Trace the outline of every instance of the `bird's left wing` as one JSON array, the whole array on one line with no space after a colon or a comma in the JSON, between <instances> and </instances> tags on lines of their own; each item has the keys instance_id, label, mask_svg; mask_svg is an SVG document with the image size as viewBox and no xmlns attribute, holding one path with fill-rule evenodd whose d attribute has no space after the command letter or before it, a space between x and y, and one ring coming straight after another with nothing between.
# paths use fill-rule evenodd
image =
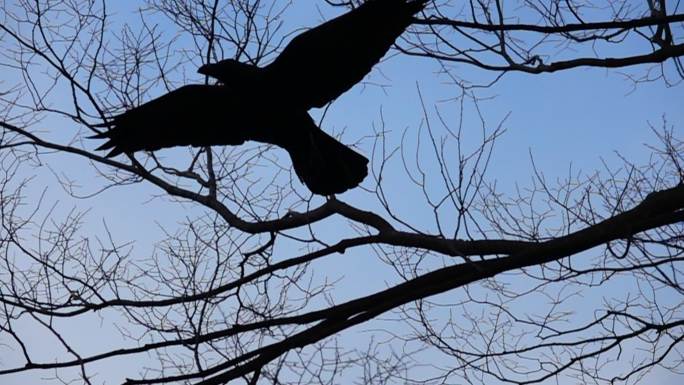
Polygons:
<instances>
[{"instance_id":1,"label":"bird's left wing","mask_svg":"<svg viewBox=\"0 0 684 385\"><path fill-rule=\"evenodd\" d=\"M225 144L238 145L249 139L250 133L246 122L250 112L245 110L247 106L223 87L203 85L187 85L118 115L105 125L110 129L93 137L109 140L97 149L100 150L112 149L106 156L110 157L123 153L130 153L143 150L151 151L170 147L187 145L196 146L204 146Z\"/></svg>"},{"instance_id":2,"label":"bird's left wing","mask_svg":"<svg viewBox=\"0 0 684 385\"><path fill-rule=\"evenodd\" d=\"M265 68L267 75L272 83L286 94L290 104L306 108L321 107L333 100L363 79L385 54L403 31L411 24L414 14L423 9L428 0L369 0L353 10L299 35L292 40L274 62Z\"/></svg>"}]
</instances>

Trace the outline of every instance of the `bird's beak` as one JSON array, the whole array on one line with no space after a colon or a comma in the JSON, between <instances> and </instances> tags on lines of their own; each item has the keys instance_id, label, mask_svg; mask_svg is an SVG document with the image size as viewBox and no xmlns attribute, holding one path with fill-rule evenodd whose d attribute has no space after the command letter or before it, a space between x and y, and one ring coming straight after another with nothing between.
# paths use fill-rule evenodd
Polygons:
<instances>
[{"instance_id":1,"label":"bird's beak","mask_svg":"<svg viewBox=\"0 0 684 385\"><path fill-rule=\"evenodd\" d=\"M206 64L198 68L197 72L200 74L207 75L207 70L209 66L210 65Z\"/></svg>"}]
</instances>

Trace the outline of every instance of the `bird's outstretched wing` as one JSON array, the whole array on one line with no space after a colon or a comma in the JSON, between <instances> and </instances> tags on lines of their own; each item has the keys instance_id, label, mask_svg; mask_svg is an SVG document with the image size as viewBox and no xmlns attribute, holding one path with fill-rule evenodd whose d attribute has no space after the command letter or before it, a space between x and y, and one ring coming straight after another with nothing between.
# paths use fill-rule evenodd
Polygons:
<instances>
[{"instance_id":1,"label":"bird's outstretched wing","mask_svg":"<svg viewBox=\"0 0 684 385\"><path fill-rule=\"evenodd\" d=\"M93 137L109 140L97 149L100 150L112 149L106 156L110 157L123 153L130 153L143 150L151 151L170 147L187 145L196 146L223 145L239 145L250 139L246 120L250 115L248 109L252 108L223 87L203 85L187 85L116 116L107 125L110 129Z\"/></svg>"},{"instance_id":2,"label":"bird's outstretched wing","mask_svg":"<svg viewBox=\"0 0 684 385\"><path fill-rule=\"evenodd\" d=\"M368 0L357 8L295 37L275 60L265 68L270 80L287 93L289 103L307 108L321 107L333 100L362 80L387 52L394 42L412 22L413 15L423 9L428 0Z\"/></svg>"}]
</instances>

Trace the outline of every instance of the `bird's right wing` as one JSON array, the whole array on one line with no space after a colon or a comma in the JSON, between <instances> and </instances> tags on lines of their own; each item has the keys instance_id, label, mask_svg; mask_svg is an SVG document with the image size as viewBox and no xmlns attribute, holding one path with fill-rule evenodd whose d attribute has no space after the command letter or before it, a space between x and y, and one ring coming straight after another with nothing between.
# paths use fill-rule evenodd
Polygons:
<instances>
[{"instance_id":1,"label":"bird's right wing","mask_svg":"<svg viewBox=\"0 0 684 385\"><path fill-rule=\"evenodd\" d=\"M204 85L187 85L118 115L104 125L110 129L93 137L100 139L109 139L98 150L112 149L106 156L110 157L123 153L131 153L143 150L152 151L177 146L238 145L249 139L245 120L250 113L244 109L249 107L223 87Z\"/></svg>"},{"instance_id":2,"label":"bird's right wing","mask_svg":"<svg viewBox=\"0 0 684 385\"><path fill-rule=\"evenodd\" d=\"M335 99L363 79L388 51L395 41L413 21L413 16L424 8L428 0L368 0L351 11L296 36L270 65L264 68L273 83L285 92L290 104L306 108L321 107Z\"/></svg>"}]
</instances>

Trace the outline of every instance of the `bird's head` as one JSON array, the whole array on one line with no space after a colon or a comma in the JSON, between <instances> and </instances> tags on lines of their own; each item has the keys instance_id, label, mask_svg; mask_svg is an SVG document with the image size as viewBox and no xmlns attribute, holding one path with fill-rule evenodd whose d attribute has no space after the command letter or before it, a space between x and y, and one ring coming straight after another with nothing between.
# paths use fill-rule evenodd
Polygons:
<instances>
[{"instance_id":1,"label":"bird's head","mask_svg":"<svg viewBox=\"0 0 684 385\"><path fill-rule=\"evenodd\" d=\"M243 63L233 59L226 59L215 63L207 64L202 66L198 69L198 73L212 77L227 85L236 85L243 84L254 81L254 77L260 68L250 64Z\"/></svg>"}]
</instances>

